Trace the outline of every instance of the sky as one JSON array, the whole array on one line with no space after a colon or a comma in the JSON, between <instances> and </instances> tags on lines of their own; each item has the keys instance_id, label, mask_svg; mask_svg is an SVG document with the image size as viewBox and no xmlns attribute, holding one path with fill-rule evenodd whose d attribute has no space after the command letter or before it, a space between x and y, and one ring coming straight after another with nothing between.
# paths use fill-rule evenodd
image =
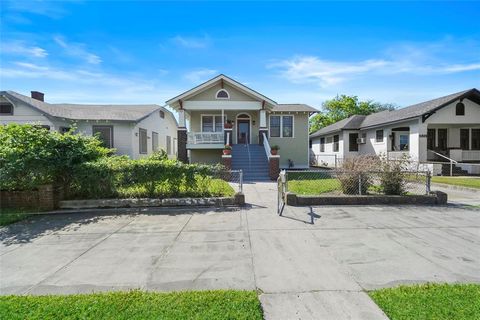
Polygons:
<instances>
[{"instance_id":1,"label":"sky","mask_svg":"<svg viewBox=\"0 0 480 320\"><path fill-rule=\"evenodd\" d=\"M58 1L0 0L0 89L16 91L28 95L31 90L44 92L46 102L93 103L152 103L162 105L169 99L221 73L225 74L280 103L306 103L320 109L322 102L339 94L357 95L361 99L395 104L401 107L475 87L480 89L480 2L473 1L465 2L392 2L314 2L219 2L99 1Z\"/></svg>"}]
</instances>

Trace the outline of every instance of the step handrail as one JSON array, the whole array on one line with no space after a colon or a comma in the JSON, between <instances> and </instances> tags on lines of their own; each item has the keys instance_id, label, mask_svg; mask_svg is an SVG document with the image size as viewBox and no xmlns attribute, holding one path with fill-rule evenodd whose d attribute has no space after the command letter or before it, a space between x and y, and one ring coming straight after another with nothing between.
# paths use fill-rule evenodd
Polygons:
<instances>
[{"instance_id":1,"label":"step handrail","mask_svg":"<svg viewBox=\"0 0 480 320\"><path fill-rule=\"evenodd\" d=\"M265 132L262 132L263 138L263 145L268 159L269 157L270 159L271 152L271 148L270 146L267 138Z\"/></svg>"},{"instance_id":2,"label":"step handrail","mask_svg":"<svg viewBox=\"0 0 480 320\"><path fill-rule=\"evenodd\" d=\"M458 162L455 160L448 157L444 155L429 149L427 149L427 152L431 152L437 155L450 161L450 176L453 176L453 164L457 164Z\"/></svg>"}]
</instances>

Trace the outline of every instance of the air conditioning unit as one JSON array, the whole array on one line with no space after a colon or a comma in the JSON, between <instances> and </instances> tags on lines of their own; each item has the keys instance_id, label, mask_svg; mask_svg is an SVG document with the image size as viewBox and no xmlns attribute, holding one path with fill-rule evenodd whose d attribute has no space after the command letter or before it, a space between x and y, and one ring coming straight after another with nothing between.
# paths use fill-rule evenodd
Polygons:
<instances>
[{"instance_id":1,"label":"air conditioning unit","mask_svg":"<svg viewBox=\"0 0 480 320\"><path fill-rule=\"evenodd\" d=\"M366 138L357 138L357 144L365 144L366 142Z\"/></svg>"}]
</instances>

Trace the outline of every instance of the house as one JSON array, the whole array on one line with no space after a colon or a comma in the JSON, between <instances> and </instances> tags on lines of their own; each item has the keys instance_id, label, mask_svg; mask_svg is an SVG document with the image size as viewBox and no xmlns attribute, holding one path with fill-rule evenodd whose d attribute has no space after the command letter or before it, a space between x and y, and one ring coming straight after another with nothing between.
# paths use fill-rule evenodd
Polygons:
<instances>
[{"instance_id":1,"label":"house","mask_svg":"<svg viewBox=\"0 0 480 320\"><path fill-rule=\"evenodd\" d=\"M304 104L280 104L260 93L226 76L221 74L165 102L179 113L178 144L178 158L184 162L213 164L220 163L232 168L244 170L246 179L264 180L276 177L279 168L309 168L309 149L308 144L309 116L318 110ZM233 145L232 154L221 157L225 144ZM274 144L280 147L278 155L271 155L271 148Z\"/></svg>"},{"instance_id":2,"label":"house","mask_svg":"<svg viewBox=\"0 0 480 320\"><path fill-rule=\"evenodd\" d=\"M30 97L11 91L0 91L0 124L17 123L29 123L39 125L47 129L62 132L68 131L71 127L75 127L77 131L89 135L98 134L106 147L115 148L117 153L121 155L129 155L133 160L147 155L158 149L164 149L171 158L175 157L177 140L177 123L173 114L166 109L157 105L96 105L74 104L54 104L45 102L43 93L32 91Z\"/></svg>"},{"instance_id":3,"label":"house","mask_svg":"<svg viewBox=\"0 0 480 320\"><path fill-rule=\"evenodd\" d=\"M386 154L389 159L401 157L405 155L418 164L424 164L437 175L442 169L449 168L442 163L456 162L457 170L464 172L479 174L480 170L480 158L480 91L476 89L471 89L396 110L379 112L367 116L355 115L323 128L310 135L311 145L314 161L321 165L334 166L339 164L343 159L359 155L372 154Z\"/></svg>"}]
</instances>

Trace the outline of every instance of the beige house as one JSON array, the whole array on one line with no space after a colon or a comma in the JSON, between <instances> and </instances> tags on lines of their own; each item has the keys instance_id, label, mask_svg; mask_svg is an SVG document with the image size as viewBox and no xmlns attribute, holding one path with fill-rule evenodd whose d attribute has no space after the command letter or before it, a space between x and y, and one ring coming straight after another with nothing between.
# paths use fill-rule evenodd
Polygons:
<instances>
[{"instance_id":1,"label":"beige house","mask_svg":"<svg viewBox=\"0 0 480 320\"><path fill-rule=\"evenodd\" d=\"M98 135L103 142L105 146L116 149L116 153L120 155L126 155L134 159L144 157L160 149L165 150L170 158L176 158L177 132L177 123L173 114L165 108L158 105L101 105L79 104L56 104L45 102L43 93L32 91L31 96L26 96L13 91L0 91L0 125L12 123L28 123L38 125L52 131L66 132L73 127L80 133L87 135Z\"/></svg>"},{"instance_id":2,"label":"beige house","mask_svg":"<svg viewBox=\"0 0 480 320\"><path fill-rule=\"evenodd\" d=\"M309 126L308 122L309 116L318 110L304 104L279 104L273 100L224 75L220 75L165 102L179 112L178 152L179 160L195 163L204 163L213 164L222 162L222 151L226 143L233 146L232 159L233 168L243 169L249 175L268 174L267 169L263 170L262 157L267 161L278 161L279 168L307 168L309 164ZM272 155L270 151L272 145L280 146L279 156Z\"/></svg>"}]
</instances>

